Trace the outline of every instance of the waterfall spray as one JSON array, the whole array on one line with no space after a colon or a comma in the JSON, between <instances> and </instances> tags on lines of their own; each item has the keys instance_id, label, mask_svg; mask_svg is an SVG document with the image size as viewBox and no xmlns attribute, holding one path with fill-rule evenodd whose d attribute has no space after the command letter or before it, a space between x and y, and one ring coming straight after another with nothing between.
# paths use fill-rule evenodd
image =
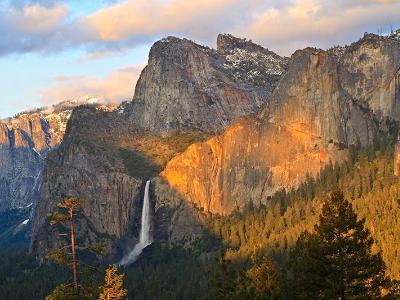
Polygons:
<instances>
[{"instance_id":1,"label":"waterfall spray","mask_svg":"<svg viewBox=\"0 0 400 300\"><path fill-rule=\"evenodd\" d=\"M151 244L153 240L152 239L150 229L150 204L149 195L150 179L146 183L143 201L143 204L141 220L141 229L140 233L139 242L135 246L126 256L121 259L120 265L126 265L131 263L135 261L142 252L144 248Z\"/></svg>"}]
</instances>

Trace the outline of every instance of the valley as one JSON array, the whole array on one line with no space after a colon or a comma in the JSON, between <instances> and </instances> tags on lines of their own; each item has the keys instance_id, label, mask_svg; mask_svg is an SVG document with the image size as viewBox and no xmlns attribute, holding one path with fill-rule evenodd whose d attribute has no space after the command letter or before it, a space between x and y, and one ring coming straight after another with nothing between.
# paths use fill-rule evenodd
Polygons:
<instances>
[{"instance_id":1,"label":"valley","mask_svg":"<svg viewBox=\"0 0 400 300\"><path fill-rule=\"evenodd\" d=\"M395 300L395 287L400 279L400 208L398 168L399 160L400 84L400 40L396 32L387 36L366 33L362 38L348 46L328 49L307 48L295 51L290 58L281 56L248 40L225 34L218 35L216 50L185 39L167 37L156 42L151 48L147 64L139 77L132 100L116 104L102 104L89 98L23 113L0 122L0 245L3 253L0 269L4 275L18 260L18 270L0 278L0 288L8 299L42 299L69 276L68 264L50 256L50 249L69 248L68 232L72 232L79 246L77 251L84 264L94 264L102 273L108 264L121 264L130 299L217 299L222 291L235 290L230 299L244 299L258 294L253 278L258 266L272 266L280 280L273 289L283 299L298 299L291 292L294 253L306 245L317 246L300 242L305 231L313 233L322 219L327 201L339 188L347 200L359 219L365 219L363 236L372 236L366 256L381 255L391 285L380 289ZM49 224L66 198L80 199L81 203L71 231L72 218L58 218L55 227ZM16 286L23 286L36 276L43 276L42 285L28 284L15 294ZM254 290L242 290L243 286L253 286ZM90 284L82 279L89 292Z\"/></svg>"}]
</instances>

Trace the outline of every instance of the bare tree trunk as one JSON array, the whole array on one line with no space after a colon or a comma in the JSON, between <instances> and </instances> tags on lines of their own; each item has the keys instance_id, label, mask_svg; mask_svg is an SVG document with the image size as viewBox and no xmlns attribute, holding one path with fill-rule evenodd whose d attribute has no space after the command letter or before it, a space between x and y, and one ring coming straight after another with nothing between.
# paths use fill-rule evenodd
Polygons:
<instances>
[{"instance_id":1,"label":"bare tree trunk","mask_svg":"<svg viewBox=\"0 0 400 300\"><path fill-rule=\"evenodd\" d=\"M73 218L73 211L71 208L69 212L70 214L70 220L71 238L71 242L72 262L72 269L73 273L74 287L76 291L78 288L77 268L76 254L75 251L75 236Z\"/></svg>"}]
</instances>

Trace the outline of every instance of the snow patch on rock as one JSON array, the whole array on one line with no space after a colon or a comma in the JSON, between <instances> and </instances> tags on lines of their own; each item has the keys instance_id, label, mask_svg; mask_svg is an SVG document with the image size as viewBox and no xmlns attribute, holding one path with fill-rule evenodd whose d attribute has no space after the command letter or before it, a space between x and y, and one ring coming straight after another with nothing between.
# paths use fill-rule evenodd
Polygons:
<instances>
[{"instance_id":1,"label":"snow patch on rock","mask_svg":"<svg viewBox=\"0 0 400 300\"><path fill-rule=\"evenodd\" d=\"M389 37L393 39L400 40L400 29L398 29L392 33L391 34Z\"/></svg>"},{"instance_id":2,"label":"snow patch on rock","mask_svg":"<svg viewBox=\"0 0 400 300\"><path fill-rule=\"evenodd\" d=\"M222 67L226 70L230 72L235 79L249 83L257 86L261 86L265 85L265 81L268 81L272 75L272 77L279 77L284 73L287 59L279 56L272 53L270 54L259 52L254 52L238 48L230 50L226 56L225 61Z\"/></svg>"}]
</instances>

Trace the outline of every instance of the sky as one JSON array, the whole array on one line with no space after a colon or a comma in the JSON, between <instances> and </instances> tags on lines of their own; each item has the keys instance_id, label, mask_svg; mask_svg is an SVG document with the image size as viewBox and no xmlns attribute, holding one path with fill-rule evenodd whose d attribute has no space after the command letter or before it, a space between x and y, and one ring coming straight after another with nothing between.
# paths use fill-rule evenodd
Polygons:
<instances>
[{"instance_id":1,"label":"sky","mask_svg":"<svg viewBox=\"0 0 400 300\"><path fill-rule=\"evenodd\" d=\"M170 35L189 38L207 46L214 47L217 33L230 33L239 37L245 37L281 55L289 56L297 49L313 46L325 49L335 45L345 45L357 40L366 32L389 32L391 28L400 28L400 0L189 0L10 0L0 0L0 86L2 91L0 95L0 118L9 117L20 111L54 104L63 100L86 97L96 97L108 102L118 102L132 98L136 82L142 69L146 64L149 50L152 44L163 37Z\"/></svg>"}]
</instances>

